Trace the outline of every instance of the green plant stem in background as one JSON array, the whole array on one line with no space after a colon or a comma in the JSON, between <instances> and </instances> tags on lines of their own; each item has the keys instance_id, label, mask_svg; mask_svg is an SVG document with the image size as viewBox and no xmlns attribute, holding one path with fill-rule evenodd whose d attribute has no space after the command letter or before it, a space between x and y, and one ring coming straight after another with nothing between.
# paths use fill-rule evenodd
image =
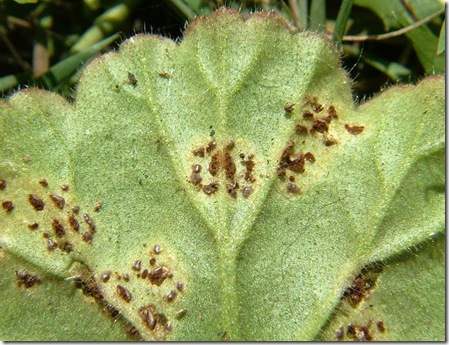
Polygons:
<instances>
[{"instance_id":1,"label":"green plant stem in background","mask_svg":"<svg viewBox=\"0 0 449 345\"><path fill-rule=\"evenodd\" d=\"M339 48L341 48L342 40L343 37L345 32L346 24L350 15L354 0L343 0L335 23L334 32L333 30L332 38L334 42L337 46Z\"/></svg>"}]
</instances>

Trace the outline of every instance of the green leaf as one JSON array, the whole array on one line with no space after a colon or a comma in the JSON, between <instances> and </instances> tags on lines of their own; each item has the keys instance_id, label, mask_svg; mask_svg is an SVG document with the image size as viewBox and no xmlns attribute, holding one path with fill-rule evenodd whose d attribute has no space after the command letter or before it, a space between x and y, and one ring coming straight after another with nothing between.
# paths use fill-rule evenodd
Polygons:
<instances>
[{"instance_id":1,"label":"green leaf","mask_svg":"<svg viewBox=\"0 0 449 345\"><path fill-rule=\"evenodd\" d=\"M34 89L25 90L2 102L0 109L0 213L0 266L10 281L21 279L14 271L31 270L42 275L42 281L62 286L68 282L91 292L100 305L111 305L133 327L132 334L150 340L310 340L319 338L330 317L339 318L341 296L361 270L406 254L444 232L444 77L429 77L416 86L396 86L356 108L352 101L351 82L339 65L339 55L329 40L311 32L297 33L280 17L273 13L256 13L245 19L237 13L223 8L208 17L198 17L189 26L181 45L158 36L138 35L124 42L119 50L93 60L82 73L74 105L56 95ZM412 318L398 318L401 309L386 306L379 309L388 330L393 321L412 333L396 332L395 340L420 339L421 333L413 333ZM58 338L59 332L22 331L20 335L11 332L9 317L0 316L0 338L36 340ZM417 314L429 298L444 304L444 278L434 276L424 297L410 290ZM23 286L0 290L0 296L12 308L23 303ZM100 337L96 323L106 322L102 332L108 332L108 322L95 320L83 328L84 341ZM382 278L390 288L403 282L403 271L386 271ZM88 319L98 305L77 309L72 319ZM51 309L39 308L40 321L54 325ZM78 303L79 292L58 297L69 306ZM64 339L81 340L79 331L68 328ZM436 327L432 339L444 339L444 326ZM438 324L444 317L439 309L436 315L422 313ZM444 268L444 256L434 259ZM429 253L435 249L430 245L422 253Z\"/></svg>"},{"instance_id":2,"label":"green leaf","mask_svg":"<svg viewBox=\"0 0 449 345\"><path fill-rule=\"evenodd\" d=\"M443 9L445 3L437 0L427 1L429 0L422 0L410 2L406 2L398 0L381 0L377 1L363 0L355 0L355 5L369 8L381 18L387 31L397 28L403 28ZM441 73L445 72L445 56L437 54L438 38L427 25L422 25L417 28L405 34L411 41L414 49L421 63L428 74Z\"/></svg>"},{"instance_id":3,"label":"green leaf","mask_svg":"<svg viewBox=\"0 0 449 345\"><path fill-rule=\"evenodd\" d=\"M437 55L442 54L445 50L445 30L446 32L445 20L444 20L442 25L438 41L437 54Z\"/></svg>"}]
</instances>

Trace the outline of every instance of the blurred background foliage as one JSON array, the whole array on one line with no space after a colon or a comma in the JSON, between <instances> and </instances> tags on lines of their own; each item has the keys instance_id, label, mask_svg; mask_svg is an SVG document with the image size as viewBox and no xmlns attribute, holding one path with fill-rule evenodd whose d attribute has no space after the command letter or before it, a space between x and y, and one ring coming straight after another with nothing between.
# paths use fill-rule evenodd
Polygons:
<instances>
[{"instance_id":1,"label":"blurred background foliage","mask_svg":"<svg viewBox=\"0 0 449 345\"><path fill-rule=\"evenodd\" d=\"M412 83L429 74L445 72L445 0L248 0L244 1L202 0L0 0L0 92L4 96L23 87L36 86L58 92L69 98L73 96L73 91L81 66L94 56L117 47L127 37L143 32L161 35L180 40L187 22L197 15L206 15L223 5L247 13L262 10L279 12L299 30L311 30L331 35L342 50L343 65L354 81L355 95L360 99L370 96L385 87L394 83Z\"/></svg>"}]
</instances>

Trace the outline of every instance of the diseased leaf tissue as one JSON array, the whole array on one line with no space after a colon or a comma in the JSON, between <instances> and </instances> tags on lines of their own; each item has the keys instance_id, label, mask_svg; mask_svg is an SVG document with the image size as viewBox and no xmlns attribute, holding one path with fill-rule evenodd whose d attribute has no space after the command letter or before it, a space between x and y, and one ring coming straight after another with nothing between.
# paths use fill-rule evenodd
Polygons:
<instances>
[{"instance_id":1,"label":"diseased leaf tissue","mask_svg":"<svg viewBox=\"0 0 449 345\"><path fill-rule=\"evenodd\" d=\"M120 50L95 59L85 69L78 86L74 105L56 95L34 89L24 90L3 101L0 108L0 293L2 302L0 337L4 340L374 340L440 340L444 338L444 114L444 77L431 76L416 86L396 86L360 106L353 105L351 83L339 65L338 55L328 38L309 32L295 33L282 18L272 13L255 13L247 18L224 8L205 18L196 18L189 26L181 44L152 35L137 35L124 42Z\"/></svg>"}]
</instances>

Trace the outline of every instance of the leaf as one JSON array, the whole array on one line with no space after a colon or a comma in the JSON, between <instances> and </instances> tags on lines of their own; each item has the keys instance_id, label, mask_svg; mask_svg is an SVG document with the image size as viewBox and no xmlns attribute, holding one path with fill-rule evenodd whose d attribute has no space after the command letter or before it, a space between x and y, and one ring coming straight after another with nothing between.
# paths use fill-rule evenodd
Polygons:
<instances>
[{"instance_id":1,"label":"leaf","mask_svg":"<svg viewBox=\"0 0 449 345\"><path fill-rule=\"evenodd\" d=\"M11 275L26 262L56 283L71 281L101 294L94 294L99 304L111 306L136 329L131 332L145 339L170 340L310 340L319 337L330 316L336 317L341 296L361 270L388 261L428 241L430 234L444 235L444 79L440 76L425 79L417 86L396 86L357 108L353 105L350 81L339 65L338 54L329 39L310 32L295 33L282 18L272 13L255 13L245 20L237 13L223 8L210 16L196 18L189 26L181 45L158 36L138 35L124 42L119 50L93 60L82 73L74 105L53 94L33 89L23 90L0 106L0 197L3 209L0 224L1 267ZM428 280L437 302L444 304L442 279ZM0 316L0 336L13 340L20 337L10 332L8 319ZM58 333L36 335L30 332L20 334L27 339L55 338ZM0 296L14 307L16 288ZM40 317L53 325L51 311L41 310ZM389 285L397 285L402 273L391 274ZM69 328L65 339L79 339L79 333ZM87 308L74 314L73 319L89 317ZM72 296L61 294L60 303L72 303ZM434 338L443 339L444 333L440 327ZM97 334L96 321L91 326L92 334ZM419 309L422 296L414 296ZM395 314L385 320L399 320Z\"/></svg>"},{"instance_id":2,"label":"leaf","mask_svg":"<svg viewBox=\"0 0 449 345\"><path fill-rule=\"evenodd\" d=\"M412 24L419 20L439 11L445 7L443 2L436 0L430 1L422 0L411 2L406 2L398 0L381 0L379 1L355 0L356 5L368 8L377 14L382 19L386 31L396 28L402 28ZM437 73L441 73L445 71L445 55L437 55L438 38L427 25L423 25L405 34L410 39L414 49L421 63L428 74Z\"/></svg>"}]
</instances>

